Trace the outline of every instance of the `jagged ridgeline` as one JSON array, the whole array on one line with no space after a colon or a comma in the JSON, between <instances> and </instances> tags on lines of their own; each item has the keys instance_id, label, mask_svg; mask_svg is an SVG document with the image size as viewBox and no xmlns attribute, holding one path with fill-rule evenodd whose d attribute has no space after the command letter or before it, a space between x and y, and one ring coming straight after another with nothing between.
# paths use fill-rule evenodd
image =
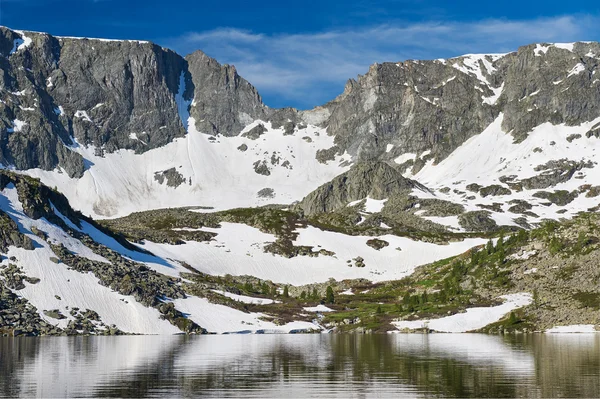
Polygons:
<instances>
[{"instance_id":1,"label":"jagged ridgeline","mask_svg":"<svg viewBox=\"0 0 600 399\"><path fill-rule=\"evenodd\" d=\"M364 75L348 82L341 96L315 110L273 109L264 105L256 89L237 74L234 66L222 65L199 50L185 57L149 42L69 38L0 28L0 87L0 161L4 166L27 172L64 193L78 209L89 215L104 217L124 216L134 211L179 206L199 205L228 208L298 201L322 184L345 172L356 161L382 161L435 190L454 182L417 175L425 167L439 164L470 139L492 128L517 143L523 142L528 151L544 151L543 144L529 149L528 137L542 125L564 126L573 153L578 144L599 134L600 98L597 70L600 45L592 42L563 45L540 44L525 46L510 54L470 55L450 59L376 64ZM498 174L490 184L520 184L521 174ZM478 149L492 154L508 149L494 148L498 140L486 139L490 147ZM539 154L540 165L557 160L556 154Z\"/></svg>"}]
</instances>

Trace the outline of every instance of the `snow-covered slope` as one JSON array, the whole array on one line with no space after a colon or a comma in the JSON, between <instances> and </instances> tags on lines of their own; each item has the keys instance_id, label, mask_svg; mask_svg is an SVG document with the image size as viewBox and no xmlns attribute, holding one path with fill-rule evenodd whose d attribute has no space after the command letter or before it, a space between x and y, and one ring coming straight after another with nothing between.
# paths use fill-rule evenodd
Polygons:
<instances>
[{"instance_id":1,"label":"snow-covered slope","mask_svg":"<svg viewBox=\"0 0 600 399\"><path fill-rule=\"evenodd\" d=\"M124 332L139 334L170 334L181 333L180 329L163 318L156 308L144 306L132 295L123 295L106 286L91 272L80 272L58 259L51 245L63 246L76 256L110 265L112 261L96 253L78 239L68 234L59 226L50 222L45 218L33 219L25 214L14 183L9 183L0 193L0 209L16 222L20 232L33 241L33 249L10 246L0 262L0 271L10 264L16 265L24 275L39 282L24 282L24 288L14 288L13 292L36 307L41 318L47 323L65 329L71 321L75 321L77 313L92 310L98 314L99 319L92 322L100 331L112 326ZM212 303L204 298L189 296L172 301L170 298L163 298L163 302L173 302L176 309L209 331L222 333L242 331L285 332L293 330L307 330L320 329L319 325L309 322L295 322L279 325L262 320L263 315L259 313L248 313L225 306ZM126 249L116 241L85 221L81 221L81 229L76 226L55 208L55 213L73 229L81 232L125 257L134 260L138 266L146 266L161 274L178 275L177 271L172 270L171 262L181 271L186 270L174 261ZM0 276L0 284L4 283L5 277ZM44 234L47 239L42 239L38 234ZM48 316L50 311L56 316Z\"/></svg>"},{"instance_id":2,"label":"snow-covered slope","mask_svg":"<svg viewBox=\"0 0 600 399\"><path fill-rule=\"evenodd\" d=\"M48 186L55 187L67 196L74 207L87 215L100 218L124 216L132 212L160 208L187 206L205 206L220 210L238 207L252 207L270 203L287 204L301 199L315 188L346 170L348 166L340 166L342 162L351 160L349 156L338 157L326 164L318 162L315 156L317 150L333 147L333 138L326 134L325 129L309 126L290 135L284 135L283 129L271 129L269 123L256 121L246 127L239 137L211 136L198 132L195 128L195 121L190 117L188 134L163 147L138 154L128 150L120 150L114 153L98 156L95 148L76 145L71 149L81 154L87 160L88 168L79 180L59 171L27 170L27 174L39 178ZM155 178L155 174L175 168L181 182L177 187L169 186L168 181L161 182ZM267 131L254 140L243 135L260 124L264 125Z\"/></svg>"},{"instance_id":3,"label":"snow-covered slope","mask_svg":"<svg viewBox=\"0 0 600 399\"><path fill-rule=\"evenodd\" d=\"M438 165L431 159L415 176L409 172L407 176L424 184L436 192L432 195L419 190L414 191L415 196L444 199L464 205L467 211L481 210L496 203L500 205L502 212L492 211L492 218L500 225L516 225L513 219L523 216L530 223L538 223L545 219L556 219L562 217L572 217L579 212L597 206L600 202L600 198L587 191L592 187L600 185L600 169L598 165L600 153L600 140L594 136L585 136L600 122L600 118L577 126L555 125L545 123L533 129L522 142L516 142L513 136L502 129L503 114L479 135L472 137ZM574 199L565 205L549 203L547 199L534 196L535 192L564 190L575 195ZM519 189L514 186L531 178L556 171L555 180L566 180L555 183L550 179L539 188L529 188L525 185ZM493 195L483 195L468 188L473 182L483 187L497 185L511 191ZM521 215L507 211L519 200L530 204L532 214ZM567 180L568 169L563 171L552 165L563 161L582 164ZM435 218L435 221L453 228L457 227L452 218Z\"/></svg>"},{"instance_id":4,"label":"snow-covered slope","mask_svg":"<svg viewBox=\"0 0 600 399\"><path fill-rule=\"evenodd\" d=\"M264 252L265 244L276 241L276 237L244 224L222 223L220 228L212 229L207 227L203 230L218 233L215 239L209 242L187 242L181 245L158 244L147 241L141 247L163 258L187 263L202 272L214 275L249 275L276 282L297 285L325 282L331 278L338 280L361 278L376 281L399 279L410 274L417 266L462 253L474 246L483 244L487 241L483 239L467 239L463 241L440 245L412 240L408 238L386 235L378 238L389 242L388 246L378 251L365 243L372 237L364 236L350 236L339 233L324 231L311 226L297 229L299 234L294 244L299 245L312 246L315 252L322 249L332 251L334 255L320 255L316 257L297 256L289 258ZM357 257L363 257L366 267L353 267L353 260Z\"/></svg>"}]
</instances>

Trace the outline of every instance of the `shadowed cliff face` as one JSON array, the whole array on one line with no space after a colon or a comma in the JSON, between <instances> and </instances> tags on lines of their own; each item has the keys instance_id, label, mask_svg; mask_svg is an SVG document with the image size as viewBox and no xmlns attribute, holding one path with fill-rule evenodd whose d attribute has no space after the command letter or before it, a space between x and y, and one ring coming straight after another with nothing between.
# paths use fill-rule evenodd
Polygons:
<instances>
[{"instance_id":1,"label":"shadowed cliff face","mask_svg":"<svg viewBox=\"0 0 600 399\"><path fill-rule=\"evenodd\" d=\"M311 111L298 111L294 109L270 109L264 105L256 89L239 75L234 66L223 65L199 51L184 57L148 42L61 38L46 34L16 31L0 27L0 99L0 163L20 169L40 168L50 170L60 167L71 177L81 177L87 165L80 154L73 150L77 145L94 146L98 155L126 148L140 153L162 146L186 134L187 117L193 116L197 130L211 135L236 136L251 122L260 119L290 134L309 123L327 127L327 133L335 137L335 147L319 156L329 159L336 154L347 152L357 161L374 160L390 162L406 152L421 154L429 150L428 158L440 161L469 138L482 132L502 112L503 128L520 140L534 127L546 122L576 125L600 116L600 77L597 72L600 49L599 43L576 43L572 45L529 45L507 55L471 55L445 60L374 64L366 74L348 82L343 93L330 103ZM413 165L417 171L425 159Z\"/></svg>"}]
</instances>

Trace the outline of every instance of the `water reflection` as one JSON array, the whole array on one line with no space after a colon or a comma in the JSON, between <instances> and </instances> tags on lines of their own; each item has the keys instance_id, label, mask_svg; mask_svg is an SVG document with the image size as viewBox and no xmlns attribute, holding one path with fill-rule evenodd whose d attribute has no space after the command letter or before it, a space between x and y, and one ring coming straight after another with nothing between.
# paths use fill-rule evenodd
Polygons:
<instances>
[{"instance_id":1,"label":"water reflection","mask_svg":"<svg viewBox=\"0 0 600 399\"><path fill-rule=\"evenodd\" d=\"M417 396L480 397L600 397L600 338L599 334L493 336L469 334L433 334L425 335L271 335L93 337L0 338L0 395L7 397L172 397L176 396L253 397L413 397Z\"/></svg>"}]
</instances>

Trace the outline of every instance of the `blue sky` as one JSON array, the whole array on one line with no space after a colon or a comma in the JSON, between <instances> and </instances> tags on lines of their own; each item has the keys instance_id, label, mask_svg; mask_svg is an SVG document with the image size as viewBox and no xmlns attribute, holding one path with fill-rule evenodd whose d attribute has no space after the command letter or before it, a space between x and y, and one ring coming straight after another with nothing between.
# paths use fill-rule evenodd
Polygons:
<instances>
[{"instance_id":1,"label":"blue sky","mask_svg":"<svg viewBox=\"0 0 600 399\"><path fill-rule=\"evenodd\" d=\"M290 106L305 109L328 102L342 92L346 80L367 72L370 63L448 57L469 53L507 52L533 42L567 42L581 40L600 41L600 2L596 1L450 1L399 0L343 1L339 0L271 1L239 1L71 0L0 0L0 24L13 28L49 32L56 35L150 40L184 54L200 49L223 63L234 64L242 75L258 88L266 104L273 107Z\"/></svg>"}]
</instances>

